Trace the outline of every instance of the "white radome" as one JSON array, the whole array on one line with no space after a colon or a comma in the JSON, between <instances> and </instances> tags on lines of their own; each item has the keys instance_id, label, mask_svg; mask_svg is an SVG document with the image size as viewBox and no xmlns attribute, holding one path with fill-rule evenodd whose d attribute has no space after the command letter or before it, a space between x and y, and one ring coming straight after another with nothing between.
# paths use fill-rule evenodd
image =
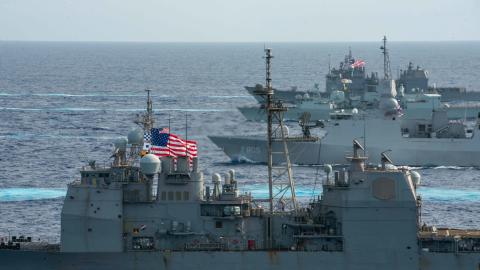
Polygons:
<instances>
[{"instance_id":1,"label":"white radome","mask_svg":"<svg viewBox=\"0 0 480 270\"><path fill-rule=\"evenodd\" d=\"M140 161L140 168L143 174L150 176L160 172L161 161L158 157L152 154L148 154L144 156L143 156Z\"/></svg>"},{"instance_id":2,"label":"white radome","mask_svg":"<svg viewBox=\"0 0 480 270\"><path fill-rule=\"evenodd\" d=\"M382 111L386 112L390 112L397 111L400 107L397 100L394 98L382 98L379 106Z\"/></svg>"},{"instance_id":3,"label":"white radome","mask_svg":"<svg viewBox=\"0 0 480 270\"><path fill-rule=\"evenodd\" d=\"M323 167L325 173L330 174L332 171L333 170L331 165L329 164L324 165L324 169Z\"/></svg>"},{"instance_id":4,"label":"white radome","mask_svg":"<svg viewBox=\"0 0 480 270\"><path fill-rule=\"evenodd\" d=\"M416 186L419 186L421 182L421 177L420 173L419 173L416 171L411 171L411 178L413 182Z\"/></svg>"},{"instance_id":5,"label":"white radome","mask_svg":"<svg viewBox=\"0 0 480 270\"><path fill-rule=\"evenodd\" d=\"M134 145L141 145L143 141L143 131L140 129L134 129L129 132L127 138L128 136L128 143Z\"/></svg>"},{"instance_id":6,"label":"white radome","mask_svg":"<svg viewBox=\"0 0 480 270\"><path fill-rule=\"evenodd\" d=\"M127 138L121 137L123 138L120 138L114 141L114 145L116 149L123 151L125 151L127 147L128 142Z\"/></svg>"}]
</instances>

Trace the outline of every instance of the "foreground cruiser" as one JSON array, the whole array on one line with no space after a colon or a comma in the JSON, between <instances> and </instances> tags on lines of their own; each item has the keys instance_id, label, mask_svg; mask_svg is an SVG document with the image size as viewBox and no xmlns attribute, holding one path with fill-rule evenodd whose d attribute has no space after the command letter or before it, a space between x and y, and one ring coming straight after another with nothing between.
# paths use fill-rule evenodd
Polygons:
<instances>
[{"instance_id":1,"label":"foreground cruiser","mask_svg":"<svg viewBox=\"0 0 480 270\"><path fill-rule=\"evenodd\" d=\"M99 167L93 162L81 170L81 178L69 185L62 212L61 245L43 245L25 241L6 244L0 250L1 269L248 269L474 269L480 268L480 231L442 229L421 225L420 212L421 200L415 190L421 179L416 172L392 166L387 156L382 156L382 167L366 167L362 147L356 140L353 144L353 153L349 158L350 168L339 171L331 171L331 167L326 166L327 177L323 184L323 194L306 206L301 208L294 200L290 209L271 195L267 200L255 200L251 195L240 193L234 170L223 175L213 174L212 182L206 183L198 167L198 158L178 157L175 163L171 157L159 158L152 154L142 154L143 131L137 130L130 133L127 142L116 142L115 161L108 167ZM150 99L147 113L142 120L146 129L154 125ZM262 206L266 201L270 206L267 212ZM138 162L134 160L143 155ZM271 58L269 49L267 57Z\"/></svg>"}]
</instances>

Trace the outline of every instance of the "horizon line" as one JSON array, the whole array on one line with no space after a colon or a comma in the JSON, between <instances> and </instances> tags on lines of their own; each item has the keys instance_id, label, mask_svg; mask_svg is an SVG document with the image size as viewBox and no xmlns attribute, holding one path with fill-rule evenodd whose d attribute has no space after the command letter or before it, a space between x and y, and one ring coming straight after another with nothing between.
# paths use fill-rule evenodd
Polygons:
<instances>
[{"instance_id":1,"label":"horizon line","mask_svg":"<svg viewBox=\"0 0 480 270\"><path fill-rule=\"evenodd\" d=\"M193 43L201 43L205 44L218 43L222 43L226 44L231 43L256 43L260 44L271 43L365 43L378 42L382 39L374 40L357 40L349 41L345 40L323 41L280 41L282 40L274 41L153 41L131 40L27 40L5 39L0 39L0 42L45 42L72 43L186 43L184 44ZM480 42L480 39L472 40L387 40L390 42L409 42L413 43L442 42Z\"/></svg>"}]
</instances>

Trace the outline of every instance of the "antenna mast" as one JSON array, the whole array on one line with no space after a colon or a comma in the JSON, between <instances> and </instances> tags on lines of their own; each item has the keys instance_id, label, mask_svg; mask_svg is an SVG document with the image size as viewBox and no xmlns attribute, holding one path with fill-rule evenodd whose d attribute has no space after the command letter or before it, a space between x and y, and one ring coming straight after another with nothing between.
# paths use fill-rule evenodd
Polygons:
<instances>
[{"instance_id":1,"label":"antenna mast","mask_svg":"<svg viewBox=\"0 0 480 270\"><path fill-rule=\"evenodd\" d=\"M273 93L271 73L271 61L273 58L270 48L266 48L265 51L266 87L255 91L256 96L257 95L265 96L266 99L265 108L267 116L267 142L268 161L269 207L270 212L273 213L277 207L281 207L282 211L286 206L297 211L297 205L295 193L295 187L292 175L291 165L285 135L286 128L283 122L283 113L288 109L279 101L274 101L273 97ZM279 141L278 135L274 136L273 124L274 120L278 123L278 127L275 130L277 134L281 132L281 141L283 144L283 152L273 152L273 141ZM283 154L286 165L273 167L273 154ZM284 180L280 179L287 174L288 179ZM276 172L274 175L274 169Z\"/></svg>"},{"instance_id":2,"label":"antenna mast","mask_svg":"<svg viewBox=\"0 0 480 270\"><path fill-rule=\"evenodd\" d=\"M153 108L153 104L150 93L151 93L151 90L147 88L147 89L144 90L147 92L147 108L145 113L143 114L139 114L134 122L139 125L146 131L150 132L154 125L155 119L154 121Z\"/></svg>"},{"instance_id":3,"label":"antenna mast","mask_svg":"<svg viewBox=\"0 0 480 270\"><path fill-rule=\"evenodd\" d=\"M391 71L389 55L387 47L387 39L385 35L383 39L383 46L380 47L384 56L384 79L387 80L391 79Z\"/></svg>"},{"instance_id":4,"label":"antenna mast","mask_svg":"<svg viewBox=\"0 0 480 270\"><path fill-rule=\"evenodd\" d=\"M328 54L328 74L332 73L331 72L331 54Z\"/></svg>"}]
</instances>

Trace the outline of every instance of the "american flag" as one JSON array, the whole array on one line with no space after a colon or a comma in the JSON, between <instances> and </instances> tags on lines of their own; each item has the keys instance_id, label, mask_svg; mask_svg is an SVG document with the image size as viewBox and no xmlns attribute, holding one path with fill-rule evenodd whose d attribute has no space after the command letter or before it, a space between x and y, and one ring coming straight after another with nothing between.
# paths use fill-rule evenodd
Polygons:
<instances>
[{"instance_id":1,"label":"american flag","mask_svg":"<svg viewBox=\"0 0 480 270\"><path fill-rule=\"evenodd\" d=\"M363 60L359 60L361 59L357 60L353 63L351 65L352 68L363 67L365 65L365 61Z\"/></svg>"},{"instance_id":2,"label":"american flag","mask_svg":"<svg viewBox=\"0 0 480 270\"><path fill-rule=\"evenodd\" d=\"M192 140L185 140L177 135L170 133L168 128L159 129L157 128L152 128L150 133L145 132L144 137L144 149L151 153L161 157L164 156L173 156L171 157L187 156L191 159L197 156L197 142Z\"/></svg>"}]
</instances>

